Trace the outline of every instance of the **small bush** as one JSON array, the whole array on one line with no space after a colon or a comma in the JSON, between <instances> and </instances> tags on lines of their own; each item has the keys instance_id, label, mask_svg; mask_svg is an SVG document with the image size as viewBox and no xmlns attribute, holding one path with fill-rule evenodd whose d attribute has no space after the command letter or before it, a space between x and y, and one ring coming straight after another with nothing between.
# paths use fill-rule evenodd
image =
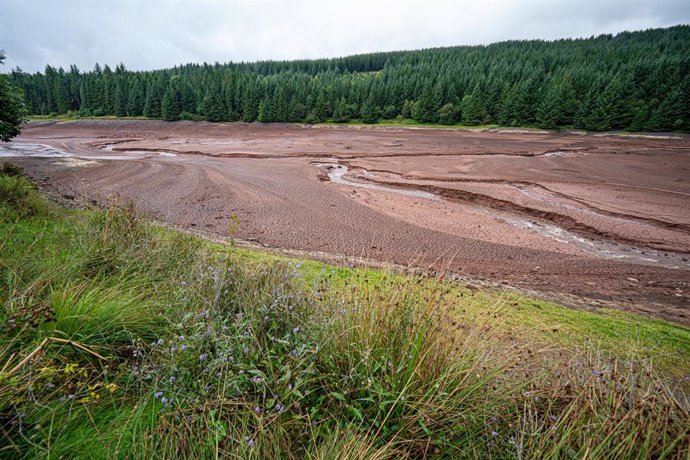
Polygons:
<instances>
[{"instance_id":1,"label":"small bush","mask_svg":"<svg viewBox=\"0 0 690 460\"><path fill-rule=\"evenodd\" d=\"M185 111L180 114L180 119L182 120L195 121L203 121L205 120L204 116L198 114L187 112Z\"/></svg>"},{"instance_id":2,"label":"small bush","mask_svg":"<svg viewBox=\"0 0 690 460\"><path fill-rule=\"evenodd\" d=\"M18 165L8 162L4 162L0 167L0 175L15 176L22 176L24 173L23 168Z\"/></svg>"},{"instance_id":3,"label":"small bush","mask_svg":"<svg viewBox=\"0 0 690 460\"><path fill-rule=\"evenodd\" d=\"M15 174L18 171L16 167L9 167L11 174L0 174L0 202L6 205L21 216L29 216L43 214L47 214L50 207L48 202L35 188L29 179L23 176ZM3 170L5 169L5 165L3 165Z\"/></svg>"}]
</instances>

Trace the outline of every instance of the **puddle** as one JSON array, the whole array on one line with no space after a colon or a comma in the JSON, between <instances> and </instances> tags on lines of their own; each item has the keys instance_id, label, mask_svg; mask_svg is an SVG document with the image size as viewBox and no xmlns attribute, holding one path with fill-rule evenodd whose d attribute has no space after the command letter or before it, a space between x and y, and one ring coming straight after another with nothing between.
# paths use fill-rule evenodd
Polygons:
<instances>
[{"instance_id":1,"label":"puddle","mask_svg":"<svg viewBox=\"0 0 690 460\"><path fill-rule=\"evenodd\" d=\"M50 146L44 144L4 143L0 143L0 158L21 157L44 158L65 158L74 157L74 155L58 150Z\"/></svg>"},{"instance_id":2,"label":"puddle","mask_svg":"<svg viewBox=\"0 0 690 460\"><path fill-rule=\"evenodd\" d=\"M401 188L359 182L348 179L344 176L348 173L348 167L343 165L331 163L315 163L316 166L327 168L329 178L331 182L354 187L400 194L420 198L435 200L441 199L436 194L418 190L412 190ZM364 174L368 176L368 172Z\"/></svg>"},{"instance_id":3,"label":"puddle","mask_svg":"<svg viewBox=\"0 0 690 460\"><path fill-rule=\"evenodd\" d=\"M589 254L595 255L603 258L623 260L634 263L657 266L674 269L690 269L690 263L685 255L679 253L659 251L651 249L644 249L619 243L589 239L573 233L552 224L510 216L497 219L514 226L577 248Z\"/></svg>"},{"instance_id":4,"label":"puddle","mask_svg":"<svg viewBox=\"0 0 690 460\"><path fill-rule=\"evenodd\" d=\"M99 155L98 158L105 159L112 159L121 160L132 159L132 155L135 155L139 157L153 157L157 154L162 157L177 157L176 153L169 151L162 150L158 151L132 150L113 150L117 144L106 144L100 149L110 152L114 152L118 155L112 157L102 156Z\"/></svg>"}]
</instances>

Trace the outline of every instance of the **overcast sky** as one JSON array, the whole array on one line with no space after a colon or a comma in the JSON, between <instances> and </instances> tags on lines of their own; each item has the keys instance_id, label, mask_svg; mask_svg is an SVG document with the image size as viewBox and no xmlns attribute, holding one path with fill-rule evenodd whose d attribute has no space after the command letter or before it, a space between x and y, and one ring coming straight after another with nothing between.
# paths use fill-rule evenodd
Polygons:
<instances>
[{"instance_id":1,"label":"overcast sky","mask_svg":"<svg viewBox=\"0 0 690 460\"><path fill-rule=\"evenodd\" d=\"M238 1L186 0L0 0L0 49L6 50L6 64L0 70L6 72L17 66L31 72L44 69L46 64L65 67L75 63L82 70L91 69L95 62L113 65L123 62L128 69L156 69L191 62L217 62L330 57L366 52L471 44L484 44L511 39L577 37L690 23L690 0L521 0L505 1L395 0L391 1L329 0L273 1L252 0Z\"/></svg>"}]
</instances>

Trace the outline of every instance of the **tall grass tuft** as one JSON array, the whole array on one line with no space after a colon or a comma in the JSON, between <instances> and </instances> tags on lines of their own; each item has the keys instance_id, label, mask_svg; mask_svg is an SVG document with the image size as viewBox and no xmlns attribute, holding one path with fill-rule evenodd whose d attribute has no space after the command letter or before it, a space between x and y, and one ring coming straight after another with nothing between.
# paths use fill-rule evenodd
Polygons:
<instances>
[{"instance_id":1,"label":"tall grass tuft","mask_svg":"<svg viewBox=\"0 0 690 460\"><path fill-rule=\"evenodd\" d=\"M380 271L373 278L354 270L338 281L328 269L307 279L302 262L242 259L235 250L157 227L138 216L132 206L114 201L106 211L73 213L21 214L23 203L3 200L0 283L0 457L197 458L377 459L418 458L686 458L690 453L688 401L644 360L613 358L600 351L546 348L527 337L507 340L499 304L481 317L464 315L457 303L465 300L448 297L449 285Z\"/></svg>"}]
</instances>

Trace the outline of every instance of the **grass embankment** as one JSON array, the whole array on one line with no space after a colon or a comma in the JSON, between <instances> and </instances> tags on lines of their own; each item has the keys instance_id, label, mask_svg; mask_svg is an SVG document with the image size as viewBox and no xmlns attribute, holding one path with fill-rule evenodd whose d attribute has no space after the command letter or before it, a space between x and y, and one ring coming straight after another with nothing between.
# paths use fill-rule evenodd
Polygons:
<instances>
[{"instance_id":1,"label":"grass embankment","mask_svg":"<svg viewBox=\"0 0 690 460\"><path fill-rule=\"evenodd\" d=\"M480 129L499 128L499 125L467 125L455 124L451 125L435 123L421 123L411 119L405 119L381 120L375 123L365 123L360 120L353 119L347 122L334 122L328 121L314 125L336 126L391 127L441 128L468 129ZM143 116L133 117L103 116L81 116L77 114L64 114L60 115L33 115L29 116L29 121L35 122L46 121L64 121L91 120L162 120L159 118L148 118ZM538 129L536 128L517 128L510 129Z\"/></svg>"},{"instance_id":2,"label":"grass embankment","mask_svg":"<svg viewBox=\"0 0 690 460\"><path fill-rule=\"evenodd\" d=\"M47 203L17 171L9 169L0 174L0 447L1 457L140 458L170 457L337 458L473 457L514 458L686 458L690 453L688 403L669 382L688 368L689 330L629 314L577 312L519 296L471 290L438 280L409 277L382 270L340 268L224 246L148 224L127 207L113 206L105 211L68 211ZM654 362L663 364L664 374L658 374Z\"/></svg>"}]
</instances>

